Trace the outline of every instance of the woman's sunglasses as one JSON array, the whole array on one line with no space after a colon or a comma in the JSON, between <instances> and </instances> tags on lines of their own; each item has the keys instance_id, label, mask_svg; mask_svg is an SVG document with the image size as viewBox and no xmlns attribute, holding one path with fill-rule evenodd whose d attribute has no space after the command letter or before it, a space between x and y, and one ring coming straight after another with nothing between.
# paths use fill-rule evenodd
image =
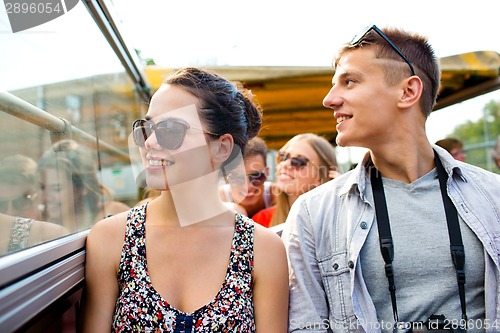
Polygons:
<instances>
[{"instance_id":1,"label":"woman's sunglasses","mask_svg":"<svg viewBox=\"0 0 500 333\"><path fill-rule=\"evenodd\" d=\"M286 161L290 159L290 165L295 168L299 169L305 167L309 162L313 165L315 165L314 163L304 156L299 154L293 156L289 153L281 152L279 152L277 156L277 162L278 164L282 162Z\"/></svg>"},{"instance_id":2,"label":"woman's sunglasses","mask_svg":"<svg viewBox=\"0 0 500 333\"><path fill-rule=\"evenodd\" d=\"M253 186L257 187L262 185L267 180L267 176L265 172L263 171L256 171L247 175L248 179L252 186Z\"/></svg>"},{"instance_id":3,"label":"woman's sunglasses","mask_svg":"<svg viewBox=\"0 0 500 333\"><path fill-rule=\"evenodd\" d=\"M198 130L210 135L221 136L209 131L192 127L187 123L179 119L170 119L154 123L148 120L142 119L138 119L133 122L133 136L135 144L140 147L145 147L145 141L151 136L153 132L155 133L157 142L164 148L171 150L177 150L182 144L188 129Z\"/></svg>"},{"instance_id":4,"label":"woman's sunglasses","mask_svg":"<svg viewBox=\"0 0 500 333\"><path fill-rule=\"evenodd\" d=\"M25 194L17 198L10 200L1 200L0 203L0 212L5 214L8 210L9 206L10 203L14 209L18 211L25 211L32 208L33 204L33 200L37 197L38 193L34 193L32 194Z\"/></svg>"}]
</instances>

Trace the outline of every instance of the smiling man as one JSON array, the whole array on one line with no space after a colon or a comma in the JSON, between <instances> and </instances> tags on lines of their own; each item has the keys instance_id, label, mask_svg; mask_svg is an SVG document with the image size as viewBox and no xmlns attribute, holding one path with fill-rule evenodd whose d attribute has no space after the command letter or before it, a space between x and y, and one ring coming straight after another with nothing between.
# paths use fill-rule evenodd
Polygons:
<instances>
[{"instance_id":1,"label":"smiling man","mask_svg":"<svg viewBox=\"0 0 500 333\"><path fill-rule=\"evenodd\" d=\"M453 328L460 332L466 322L470 331L498 331L500 289L498 283L500 272L499 252L500 214L500 176L455 160L443 149L430 143L425 133L425 123L434 106L440 83L439 63L426 37L396 29L381 29L372 25L340 49L335 60L332 87L323 101L324 106L333 110L337 123L337 143L341 146L358 146L370 149L362 162L353 170L301 196L293 205L282 236L287 248L290 270L290 299L289 332L388 332L437 327Z\"/></svg>"},{"instance_id":2,"label":"smiling man","mask_svg":"<svg viewBox=\"0 0 500 333\"><path fill-rule=\"evenodd\" d=\"M247 216L252 217L258 212L275 204L276 194L275 186L272 182L268 181L269 169L266 162L267 152L267 147L265 141L259 137L255 137L249 141L243 153L243 157L246 176L246 181L240 186L226 184L220 188L220 193L223 200L227 202L233 202L237 205L245 210Z\"/></svg>"}]
</instances>

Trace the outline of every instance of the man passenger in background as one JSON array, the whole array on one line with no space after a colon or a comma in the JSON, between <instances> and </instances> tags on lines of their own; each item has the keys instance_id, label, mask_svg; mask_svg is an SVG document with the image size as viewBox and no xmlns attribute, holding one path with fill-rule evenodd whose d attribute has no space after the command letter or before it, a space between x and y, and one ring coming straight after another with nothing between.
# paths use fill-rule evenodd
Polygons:
<instances>
[{"instance_id":1,"label":"man passenger in background","mask_svg":"<svg viewBox=\"0 0 500 333\"><path fill-rule=\"evenodd\" d=\"M282 237L286 245L290 267L290 299L289 332L390 332L422 327L423 322L429 322L435 327L442 314L456 330L467 322L469 331L499 331L500 317L500 260L500 176L474 166L457 162L443 149L430 143L425 133L425 123L435 104L440 82L439 63L426 37L396 29L380 29L373 25L341 48L335 60L332 87L322 103L334 111L338 134L336 141L341 146L360 146L370 149L356 168L299 197L292 207Z\"/></svg>"},{"instance_id":2,"label":"man passenger in background","mask_svg":"<svg viewBox=\"0 0 500 333\"><path fill-rule=\"evenodd\" d=\"M466 161L466 154L463 149L463 143L459 140L458 139L449 137L444 139L438 140L435 144L443 148L449 152L453 157L455 159L464 162Z\"/></svg>"},{"instance_id":3,"label":"man passenger in background","mask_svg":"<svg viewBox=\"0 0 500 333\"><path fill-rule=\"evenodd\" d=\"M261 210L268 208L274 205L277 194L274 192L278 191L273 183L267 180L269 175L269 168L266 163L267 151L267 147L265 141L259 137L255 137L249 141L243 153L244 162L247 178L246 186L239 186L233 185L233 188L228 184L223 185L220 190L222 199L227 202L233 202L238 206L242 207L246 212L247 216L252 217Z\"/></svg>"}]
</instances>

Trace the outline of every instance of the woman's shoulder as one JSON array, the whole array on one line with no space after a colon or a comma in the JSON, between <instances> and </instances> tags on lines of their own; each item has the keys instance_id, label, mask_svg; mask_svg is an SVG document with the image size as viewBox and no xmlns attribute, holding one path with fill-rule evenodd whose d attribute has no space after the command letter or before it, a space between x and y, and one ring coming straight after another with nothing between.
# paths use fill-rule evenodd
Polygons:
<instances>
[{"instance_id":1,"label":"woman's shoulder","mask_svg":"<svg viewBox=\"0 0 500 333\"><path fill-rule=\"evenodd\" d=\"M86 248L88 258L92 258L91 262L97 263L99 265L112 265L116 270L118 267L124 242L126 229L127 219L129 211L126 211L106 218L99 221L92 227L87 237Z\"/></svg>"},{"instance_id":2,"label":"woman's shoulder","mask_svg":"<svg viewBox=\"0 0 500 333\"><path fill-rule=\"evenodd\" d=\"M123 212L127 211L131 208L127 205L119 201L107 201L109 202L105 202L104 206L106 214L110 215L114 215Z\"/></svg>"},{"instance_id":3,"label":"woman's shoulder","mask_svg":"<svg viewBox=\"0 0 500 333\"><path fill-rule=\"evenodd\" d=\"M254 246L256 251L260 250L265 252L270 251L274 249L278 249L283 247L283 243L280 237L273 230L261 225L257 223L253 223L255 224L254 239Z\"/></svg>"},{"instance_id":4,"label":"woman's shoulder","mask_svg":"<svg viewBox=\"0 0 500 333\"><path fill-rule=\"evenodd\" d=\"M255 270L257 275L262 276L262 274L269 274L272 272L276 272L286 267L286 254L284 244L280 237L272 230L256 223L255 224L254 249L254 254Z\"/></svg>"},{"instance_id":5,"label":"woman's shoulder","mask_svg":"<svg viewBox=\"0 0 500 333\"><path fill-rule=\"evenodd\" d=\"M103 240L108 239L114 239L117 237L121 237L121 240L123 240L123 236L125 232L128 216L131 210L128 210L105 218L99 221L92 227L88 236L89 239L95 238Z\"/></svg>"}]
</instances>

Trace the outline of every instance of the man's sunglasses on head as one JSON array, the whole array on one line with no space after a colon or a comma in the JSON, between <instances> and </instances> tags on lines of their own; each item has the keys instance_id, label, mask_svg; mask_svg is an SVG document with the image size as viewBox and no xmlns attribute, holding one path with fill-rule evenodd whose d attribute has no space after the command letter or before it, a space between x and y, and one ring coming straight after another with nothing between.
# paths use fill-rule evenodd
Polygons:
<instances>
[{"instance_id":1,"label":"man's sunglasses on head","mask_svg":"<svg viewBox=\"0 0 500 333\"><path fill-rule=\"evenodd\" d=\"M352 39L351 44L352 45L357 45L363 41L363 40L369 32L373 30L389 44L403 59L409 66L411 71L412 75L415 75L414 67L410 61L404 54L392 41L386 34L375 25L366 28L362 32L358 34Z\"/></svg>"}]
</instances>

